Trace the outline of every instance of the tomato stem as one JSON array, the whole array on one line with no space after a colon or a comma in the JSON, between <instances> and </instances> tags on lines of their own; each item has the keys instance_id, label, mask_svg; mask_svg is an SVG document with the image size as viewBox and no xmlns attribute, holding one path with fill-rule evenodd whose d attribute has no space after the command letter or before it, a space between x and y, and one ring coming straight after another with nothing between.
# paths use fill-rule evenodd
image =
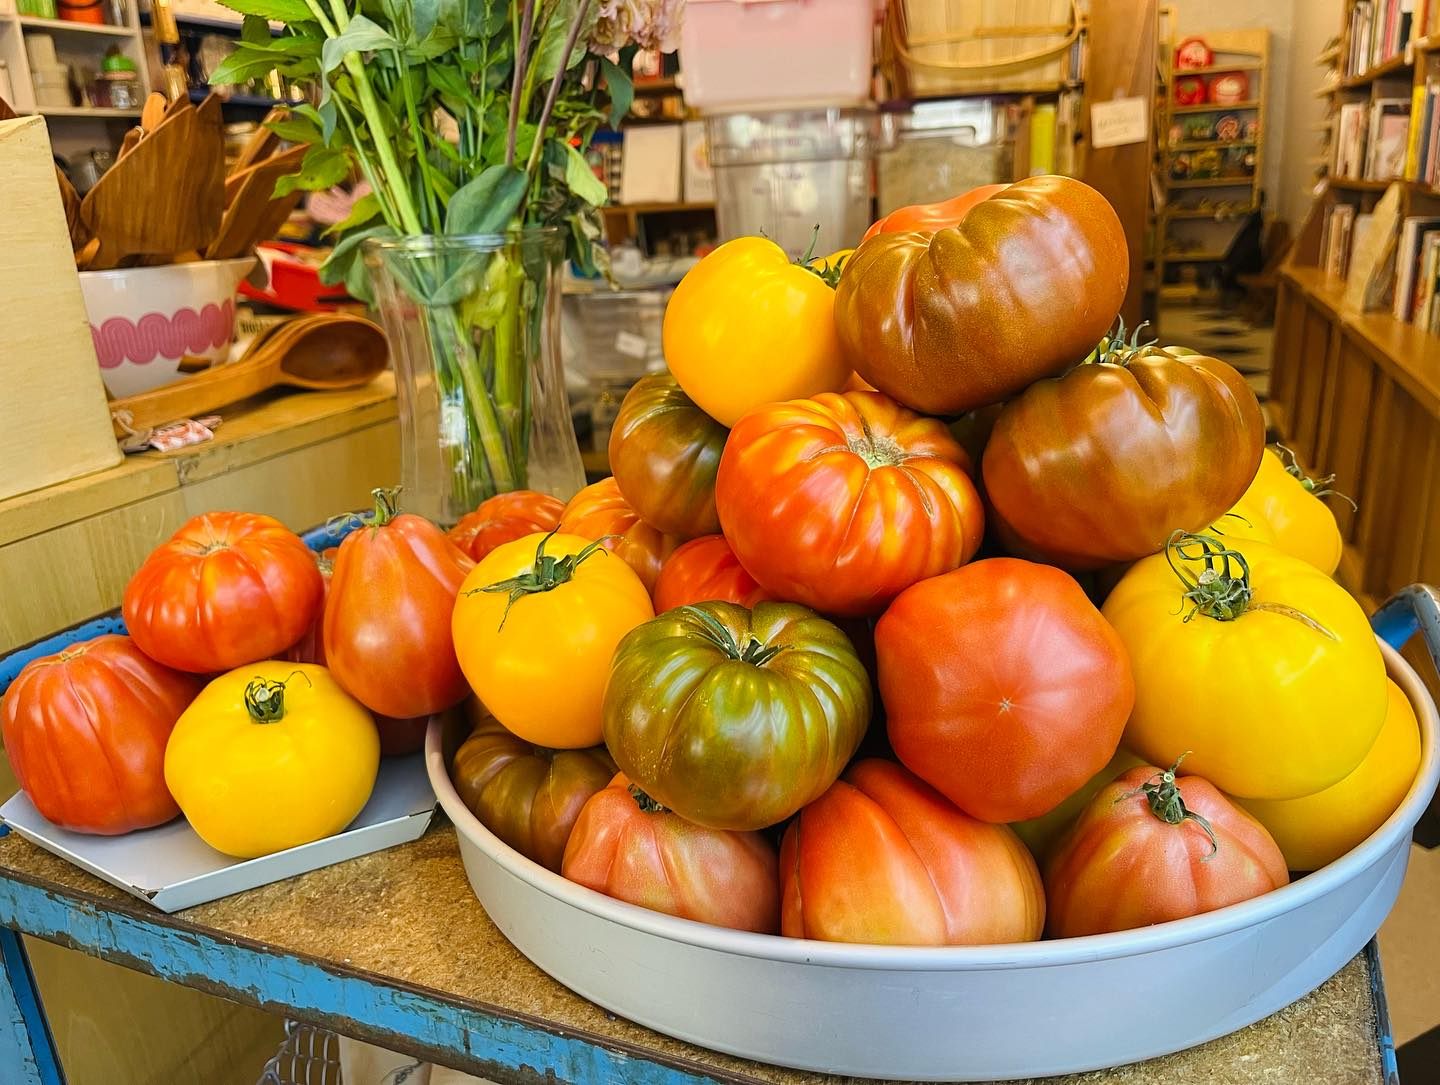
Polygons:
<instances>
[{"instance_id":1,"label":"tomato stem","mask_svg":"<svg viewBox=\"0 0 1440 1085\"><path fill-rule=\"evenodd\" d=\"M266 679L258 676L247 683L243 695L245 707L253 723L264 724L277 722L285 716L284 695L288 682L297 675L305 678L308 685L313 686L309 676L302 671L296 670L282 680Z\"/></svg>"},{"instance_id":2,"label":"tomato stem","mask_svg":"<svg viewBox=\"0 0 1440 1085\"><path fill-rule=\"evenodd\" d=\"M362 523L371 527L381 527L387 525L399 512L398 499L401 487L376 488L371 491L375 504L373 513L368 517L362 517Z\"/></svg>"},{"instance_id":3,"label":"tomato stem","mask_svg":"<svg viewBox=\"0 0 1440 1085\"><path fill-rule=\"evenodd\" d=\"M629 793L641 810L646 813L668 813L668 809L650 796L637 785L631 783L628 788Z\"/></svg>"},{"instance_id":4,"label":"tomato stem","mask_svg":"<svg viewBox=\"0 0 1440 1085\"><path fill-rule=\"evenodd\" d=\"M498 628L502 631L512 606L526 595L551 591L572 579L578 566L594 554L606 552L604 544L617 536L607 535L589 544L576 553L560 558L545 554L545 546L560 529L556 528L544 536L538 544L534 564L530 570L484 587L467 591L467 596L476 592L493 593L507 593L509 597Z\"/></svg>"},{"instance_id":5,"label":"tomato stem","mask_svg":"<svg viewBox=\"0 0 1440 1085\"><path fill-rule=\"evenodd\" d=\"M1218 852L1218 842L1212 826L1206 818L1188 809L1177 783L1176 773L1181 762L1189 755L1188 751L1179 757L1171 767L1154 775L1142 786L1121 796L1121 800L1143 794L1153 815L1171 825L1180 825L1189 820L1195 821L1204 831L1209 839L1212 851L1201 861L1207 861Z\"/></svg>"},{"instance_id":6,"label":"tomato stem","mask_svg":"<svg viewBox=\"0 0 1440 1085\"><path fill-rule=\"evenodd\" d=\"M1212 536L1176 530L1167 543L1165 553L1168 563L1186 588L1181 598L1194 604L1182 620L1188 623L1198 613L1221 622L1235 620L1248 611L1266 611L1296 620L1331 640L1340 639L1315 619L1293 607L1277 602L1254 601L1248 562L1239 551L1227 548L1221 540ZM1202 561L1205 567L1196 575L1177 562L1178 558L1186 562Z\"/></svg>"},{"instance_id":7,"label":"tomato stem","mask_svg":"<svg viewBox=\"0 0 1440 1085\"><path fill-rule=\"evenodd\" d=\"M1140 351L1155 344L1158 340L1152 339L1142 344L1139 338L1144 329L1150 325L1146 320L1138 326L1127 341L1123 317L1118 317L1116 331L1103 337L1095 349L1085 358L1083 363L1104 363L1124 366Z\"/></svg>"},{"instance_id":8,"label":"tomato stem","mask_svg":"<svg viewBox=\"0 0 1440 1085\"><path fill-rule=\"evenodd\" d=\"M742 648L728 628L702 605L690 604L677 609L696 619L704 628L701 633L731 659L762 667L783 649L782 645L767 646L752 634Z\"/></svg>"},{"instance_id":9,"label":"tomato stem","mask_svg":"<svg viewBox=\"0 0 1440 1085\"><path fill-rule=\"evenodd\" d=\"M1335 495L1350 505L1354 511L1358 511L1358 504L1353 498L1333 488L1332 484L1336 478L1335 474L1317 478L1307 476L1302 469L1294 452L1286 446L1277 443L1275 447L1281 452L1285 470L1300 483L1303 488L1317 498Z\"/></svg>"}]
</instances>

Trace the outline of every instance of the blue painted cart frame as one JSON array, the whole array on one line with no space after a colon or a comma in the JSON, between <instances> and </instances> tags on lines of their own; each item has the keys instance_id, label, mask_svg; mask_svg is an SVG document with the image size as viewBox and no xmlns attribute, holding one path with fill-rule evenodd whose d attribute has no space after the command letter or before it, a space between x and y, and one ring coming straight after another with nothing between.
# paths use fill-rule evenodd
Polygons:
<instances>
[{"instance_id":1,"label":"blue painted cart frame","mask_svg":"<svg viewBox=\"0 0 1440 1085\"><path fill-rule=\"evenodd\" d=\"M0 875L0 946L5 982L0 985L0 1081L7 1085L63 1085L64 1075L20 935L28 934L174 982L477 1073L509 1085L552 1083L635 1085L731 1085L748 1079L617 1041L576 1033L535 1017L502 1012L383 977L204 928L149 909L139 902L106 898L7 871ZM1433 590L1416 585L1391 599L1373 618L1378 635L1398 649L1419 631L1434 658L1440 659L1440 602ZM105 617L19 651L0 664L0 693L27 659L56 651L62 644L120 628L119 618ZM1386 1083L1399 1082L1378 960L1373 941L1367 949L1376 1008L1376 1038Z\"/></svg>"}]
</instances>

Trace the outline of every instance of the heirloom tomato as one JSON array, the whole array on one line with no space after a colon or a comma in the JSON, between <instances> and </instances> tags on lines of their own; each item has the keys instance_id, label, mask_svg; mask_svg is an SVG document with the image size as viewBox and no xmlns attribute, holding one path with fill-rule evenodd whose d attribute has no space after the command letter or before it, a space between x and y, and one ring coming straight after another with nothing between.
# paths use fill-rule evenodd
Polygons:
<instances>
[{"instance_id":1,"label":"heirloom tomato","mask_svg":"<svg viewBox=\"0 0 1440 1085\"><path fill-rule=\"evenodd\" d=\"M802 603L828 614L855 616L877 613L910 584L958 567L974 555L983 534L983 509L969 474L970 460L941 422L911 413L880 393L851 392L769 405L747 415L733 430L721 460L716 494L722 529L740 563L771 596Z\"/></svg>"},{"instance_id":2,"label":"heirloom tomato","mask_svg":"<svg viewBox=\"0 0 1440 1085\"><path fill-rule=\"evenodd\" d=\"M685 540L720 530L714 502L715 476L728 431L693 403L669 374L651 374L641 378L625 396L614 423L608 447L609 463L619 490L641 519L660 531Z\"/></svg>"},{"instance_id":3,"label":"heirloom tomato","mask_svg":"<svg viewBox=\"0 0 1440 1085\"><path fill-rule=\"evenodd\" d=\"M318 570L322 579L322 604L317 610L315 619L302 637L280 657L294 662L302 662L326 665L323 638L324 600L328 597L329 586L333 575L334 558L339 548L331 547L319 553L312 552Z\"/></svg>"},{"instance_id":4,"label":"heirloom tomato","mask_svg":"<svg viewBox=\"0 0 1440 1085\"><path fill-rule=\"evenodd\" d=\"M269 660L234 670L211 681L180 717L170 737L164 760L165 781L196 833L215 850L240 858L253 858L309 843L340 832L359 814L371 794L379 765L379 740L373 720L363 705L346 693L323 666Z\"/></svg>"},{"instance_id":5,"label":"heirloom tomato","mask_svg":"<svg viewBox=\"0 0 1440 1085\"><path fill-rule=\"evenodd\" d=\"M858 761L824 795L803 809L787 830L781 847L781 931L788 936L832 941L901 945L979 945L1037 940L1043 929L1045 901L1041 880L1033 858L1009 827L972 819L903 767L881 760Z\"/></svg>"},{"instance_id":6,"label":"heirloom tomato","mask_svg":"<svg viewBox=\"0 0 1440 1085\"><path fill-rule=\"evenodd\" d=\"M1312 871L1329 864L1360 844L1386 821L1404 799L1414 781L1422 757L1418 721L1406 695L1395 682L1388 682L1387 714L1379 735L1357 768L1339 782L1314 794L1291 800L1239 800L1242 806L1272 834L1292 871Z\"/></svg>"},{"instance_id":7,"label":"heirloom tomato","mask_svg":"<svg viewBox=\"0 0 1440 1085\"><path fill-rule=\"evenodd\" d=\"M325 608L324 643L328 665L343 688L373 712L404 721L438 712L459 702L467 690L451 637L450 618L458 590L474 564L432 522L411 514L397 514L394 490L375 490L375 512L345 538L339 547Z\"/></svg>"},{"instance_id":8,"label":"heirloom tomato","mask_svg":"<svg viewBox=\"0 0 1440 1085\"><path fill-rule=\"evenodd\" d=\"M40 815L59 827L78 832L113 836L173 820L180 811L165 784L163 767L166 744L177 719L202 687L199 679L158 663L140 651L129 636L109 634L69 646L57 654L32 660L17 674L0 703L4 748L17 781Z\"/></svg>"},{"instance_id":9,"label":"heirloom tomato","mask_svg":"<svg viewBox=\"0 0 1440 1085\"><path fill-rule=\"evenodd\" d=\"M1387 706L1385 666L1361 606L1327 576L1302 561L1256 542L1230 548L1216 537L1177 534L1164 553L1137 561L1111 593L1101 609L1129 651L1136 689L1135 705L1123 741L1128 748L1157 765L1187 754L1186 766L1229 794L1246 798L1287 799L1308 795L1339 782L1360 763L1381 729Z\"/></svg>"},{"instance_id":10,"label":"heirloom tomato","mask_svg":"<svg viewBox=\"0 0 1440 1085\"><path fill-rule=\"evenodd\" d=\"M655 585L654 600L657 614L688 604L714 600L730 602L748 608L769 597L739 563L724 536L716 534L694 539L678 548L665 562Z\"/></svg>"},{"instance_id":11,"label":"heirloom tomato","mask_svg":"<svg viewBox=\"0 0 1440 1085\"><path fill-rule=\"evenodd\" d=\"M620 774L584 804L565 850L562 873L570 880L614 898L652 910L713 925L762 933L773 933L778 929L779 891L776 856L772 847L760 833L719 830L698 826L669 811Z\"/></svg>"},{"instance_id":12,"label":"heirloom tomato","mask_svg":"<svg viewBox=\"0 0 1440 1085\"><path fill-rule=\"evenodd\" d=\"M621 770L664 806L703 826L748 831L776 824L825 791L854 754L870 720L870 681L847 636L837 627L801 605L761 601L752 611L726 602L703 602L674 609L636 628L618 645L604 696L604 739Z\"/></svg>"},{"instance_id":13,"label":"heirloom tomato","mask_svg":"<svg viewBox=\"0 0 1440 1085\"><path fill-rule=\"evenodd\" d=\"M984 484L1001 536L1024 553L1073 569L1091 569L1158 553L1175 530L1200 531L1215 522L1241 498L1255 474L1264 445L1265 422L1255 395L1239 372L1216 359L1127 344L1109 340L1105 350L1058 379L1037 381L1004 407L987 442L983 460Z\"/></svg>"},{"instance_id":14,"label":"heirloom tomato","mask_svg":"<svg viewBox=\"0 0 1440 1085\"><path fill-rule=\"evenodd\" d=\"M466 704L474 729L454 755L452 776L459 797L484 826L517 852L559 873L566 843L582 807L592 795L609 785L616 772L615 764L603 747L578 750L555 750L530 744L503 727L471 698Z\"/></svg>"},{"instance_id":15,"label":"heirloom tomato","mask_svg":"<svg viewBox=\"0 0 1440 1085\"><path fill-rule=\"evenodd\" d=\"M1264 828L1203 778L1145 765L1130 770L1099 791L1067 835L1058 843L1045 868L1049 936L1063 938L1133 929L1212 911L1282 887L1289 881L1284 856Z\"/></svg>"},{"instance_id":16,"label":"heirloom tomato","mask_svg":"<svg viewBox=\"0 0 1440 1085\"><path fill-rule=\"evenodd\" d=\"M1018 821L1044 815L1100 771L1115 753L1136 695L1129 662L1119 637L1071 577L1053 567L996 557L923 581L904 591L878 621L875 636L881 693L892 747L905 765L969 815L990 822Z\"/></svg>"},{"instance_id":17,"label":"heirloom tomato","mask_svg":"<svg viewBox=\"0 0 1440 1085\"><path fill-rule=\"evenodd\" d=\"M1143 760L1120 746L1104 768L1052 810L1040 817L1012 823L1011 827L1037 858L1043 861L1055 844L1074 823L1099 791L1122 773L1143 764Z\"/></svg>"},{"instance_id":18,"label":"heirloom tomato","mask_svg":"<svg viewBox=\"0 0 1440 1085\"><path fill-rule=\"evenodd\" d=\"M867 382L909 407L928 414L954 415L1006 399L1036 380L1083 358L1114 321L1128 287L1129 263L1125 236L1118 217L1102 195L1079 180L1044 175L1010 185L971 208L958 226L929 233L881 233L865 240L847 264L835 296L835 325L848 362Z\"/></svg>"},{"instance_id":19,"label":"heirloom tomato","mask_svg":"<svg viewBox=\"0 0 1440 1085\"><path fill-rule=\"evenodd\" d=\"M278 655L303 637L321 608L324 587L312 553L299 537L269 515L218 511L193 517L148 557L126 586L121 607L128 632L142 652L173 668L198 673L215 672Z\"/></svg>"},{"instance_id":20,"label":"heirloom tomato","mask_svg":"<svg viewBox=\"0 0 1440 1085\"><path fill-rule=\"evenodd\" d=\"M1277 545L1275 534L1268 521L1245 497L1226 513L1216 519L1203 533L1218 537L1229 546L1255 542L1273 546Z\"/></svg>"},{"instance_id":21,"label":"heirloom tomato","mask_svg":"<svg viewBox=\"0 0 1440 1085\"><path fill-rule=\"evenodd\" d=\"M730 427L746 412L764 404L841 389L850 371L837 341L834 317L835 290L818 271L791 262L779 246L766 238L744 237L723 244L696 264L676 287L667 304L663 325L663 349L667 364L684 392L717 422Z\"/></svg>"},{"instance_id":22,"label":"heirloom tomato","mask_svg":"<svg viewBox=\"0 0 1440 1085\"><path fill-rule=\"evenodd\" d=\"M479 561L499 545L538 532L544 533L557 528L565 504L551 495L529 490L517 490L496 495L484 501L474 510L463 517L448 533L450 540L473 561Z\"/></svg>"},{"instance_id":23,"label":"heirloom tomato","mask_svg":"<svg viewBox=\"0 0 1440 1085\"><path fill-rule=\"evenodd\" d=\"M1343 548L1342 538L1333 513L1321 498L1335 492L1327 487L1334 481L1333 476L1317 479L1306 477L1288 449L1270 449L1261 457L1259 468L1242 501L1265 518L1272 532L1276 547L1332 575L1338 565Z\"/></svg>"},{"instance_id":24,"label":"heirloom tomato","mask_svg":"<svg viewBox=\"0 0 1440 1085\"><path fill-rule=\"evenodd\" d=\"M595 746L601 740L601 705L612 657L621 638L654 615L649 595L631 568L597 543L571 534L534 535L500 546L475 567L461 589L453 611L454 640L464 674L485 708L506 728L527 741L550 748L573 749Z\"/></svg>"},{"instance_id":25,"label":"heirloom tomato","mask_svg":"<svg viewBox=\"0 0 1440 1085\"><path fill-rule=\"evenodd\" d=\"M642 519L622 495L615 478L609 477L583 488L571 499L562 516L560 530L567 534L601 542L604 548L616 554L636 573L647 591L652 591L664 561L681 541L665 534Z\"/></svg>"},{"instance_id":26,"label":"heirloom tomato","mask_svg":"<svg viewBox=\"0 0 1440 1085\"><path fill-rule=\"evenodd\" d=\"M960 225L973 207L1007 189L1008 184L992 184L978 187L944 201L902 207L882 217L870 226L862 240L866 240L881 233L931 232Z\"/></svg>"}]
</instances>

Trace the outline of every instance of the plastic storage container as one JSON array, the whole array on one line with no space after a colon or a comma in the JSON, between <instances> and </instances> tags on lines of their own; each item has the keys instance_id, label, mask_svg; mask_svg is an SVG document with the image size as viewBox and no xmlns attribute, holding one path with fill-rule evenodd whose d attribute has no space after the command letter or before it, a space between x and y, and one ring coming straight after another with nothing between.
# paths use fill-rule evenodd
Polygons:
<instances>
[{"instance_id":1,"label":"plastic storage container","mask_svg":"<svg viewBox=\"0 0 1440 1085\"><path fill-rule=\"evenodd\" d=\"M757 105L842 104L863 102L870 97L873 48L874 0L689 0L682 28L680 51L684 58L685 99L688 106L708 111L737 109Z\"/></svg>"},{"instance_id":2,"label":"plastic storage container","mask_svg":"<svg viewBox=\"0 0 1440 1085\"><path fill-rule=\"evenodd\" d=\"M595 447L604 447L619 406L630 386L647 373L665 368L661 338L664 311L672 288L611 291L602 289L586 294L566 294L562 304L564 362L567 371L583 378L591 397L591 416Z\"/></svg>"},{"instance_id":3,"label":"plastic storage container","mask_svg":"<svg viewBox=\"0 0 1440 1085\"><path fill-rule=\"evenodd\" d=\"M920 102L908 107L885 111L881 117L880 149L876 157L878 214L883 215L903 206L940 201L982 185L1007 182L1014 178L1014 139L1003 103L988 99L976 98L948 101Z\"/></svg>"},{"instance_id":4,"label":"plastic storage container","mask_svg":"<svg viewBox=\"0 0 1440 1085\"><path fill-rule=\"evenodd\" d=\"M816 224L821 230L813 251L819 255L854 246L870 224L871 173L876 143L876 115L872 108L829 108L729 114L707 118L707 139L716 195L717 225L722 240L764 232L795 258L810 250Z\"/></svg>"}]
</instances>

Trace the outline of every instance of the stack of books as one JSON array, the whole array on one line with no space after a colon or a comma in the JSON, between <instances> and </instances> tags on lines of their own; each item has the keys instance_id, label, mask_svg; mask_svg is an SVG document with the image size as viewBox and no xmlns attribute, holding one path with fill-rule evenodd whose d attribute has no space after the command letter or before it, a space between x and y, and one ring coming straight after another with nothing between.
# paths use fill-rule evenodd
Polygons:
<instances>
[{"instance_id":1,"label":"stack of books","mask_svg":"<svg viewBox=\"0 0 1440 1085\"><path fill-rule=\"evenodd\" d=\"M1369 103L1346 103L1340 107L1334 145L1334 174L1341 178L1380 180L1397 179L1405 175L1410 136L1411 99L1395 98L1376 98Z\"/></svg>"},{"instance_id":2,"label":"stack of books","mask_svg":"<svg viewBox=\"0 0 1440 1085\"><path fill-rule=\"evenodd\" d=\"M1409 41L1423 34L1429 15L1430 0L1357 0L1351 11L1349 31L1349 52L1346 59L1345 76L1349 78L1363 74L1402 52Z\"/></svg>"},{"instance_id":3,"label":"stack of books","mask_svg":"<svg viewBox=\"0 0 1440 1085\"><path fill-rule=\"evenodd\" d=\"M1320 249L1320 265L1329 276L1343 280L1347 272L1356 210L1354 206L1346 204L1337 204L1328 210L1323 224Z\"/></svg>"},{"instance_id":4,"label":"stack of books","mask_svg":"<svg viewBox=\"0 0 1440 1085\"><path fill-rule=\"evenodd\" d=\"M1440 330L1440 293L1437 289L1437 281L1440 277L1440 216L1411 216L1403 220L1396 248L1396 281L1392 313L1396 319L1423 327L1432 332Z\"/></svg>"}]
</instances>

